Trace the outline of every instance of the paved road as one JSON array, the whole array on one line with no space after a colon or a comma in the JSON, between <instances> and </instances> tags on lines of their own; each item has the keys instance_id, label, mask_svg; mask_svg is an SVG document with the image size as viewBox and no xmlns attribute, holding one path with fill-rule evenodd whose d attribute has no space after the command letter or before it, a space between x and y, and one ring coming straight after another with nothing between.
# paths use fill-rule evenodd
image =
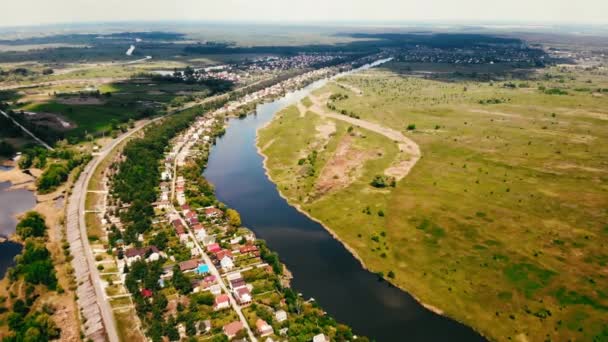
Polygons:
<instances>
[{"instance_id":1,"label":"paved road","mask_svg":"<svg viewBox=\"0 0 608 342\"><path fill-rule=\"evenodd\" d=\"M4 115L6 117L10 120L17 126L21 128L24 132L30 136L40 144L46 148L50 150L53 150L53 148L36 136L30 131L19 123L16 120L6 113L4 111L0 110L0 114Z\"/></svg>"},{"instance_id":2,"label":"paved road","mask_svg":"<svg viewBox=\"0 0 608 342\"><path fill-rule=\"evenodd\" d=\"M174 207L172 203L170 209L170 210L179 217L184 227L186 227L188 234L198 250L204 261L209 267L210 273L218 279L218 283L224 292L228 295L231 306L238 316L247 332L251 342L257 342L257 340L243 313L241 308L234 297L232 292L229 290L224 282L222 277L215 265L202 247L196 237L192 232L189 226ZM192 144L188 138L180 144L177 150L178 154L181 153L185 146L189 148ZM173 164L174 180L177 173L177 157L176 157ZM172 191L171 204L174 200L175 193Z\"/></svg>"},{"instance_id":3,"label":"paved road","mask_svg":"<svg viewBox=\"0 0 608 342\"><path fill-rule=\"evenodd\" d=\"M163 117L144 122L144 123L132 130L120 136L102 150L87 165L74 185L69 200L67 210L66 228L67 236L73 258L72 262L78 287L76 291L78 296L77 302L86 321L84 325L85 336L96 342L108 341L115 342L119 341L112 309L104 290L99 272L96 267L94 256L88 238L85 220L85 203L88 186L94 171L98 166L117 145L147 125Z\"/></svg>"}]
</instances>

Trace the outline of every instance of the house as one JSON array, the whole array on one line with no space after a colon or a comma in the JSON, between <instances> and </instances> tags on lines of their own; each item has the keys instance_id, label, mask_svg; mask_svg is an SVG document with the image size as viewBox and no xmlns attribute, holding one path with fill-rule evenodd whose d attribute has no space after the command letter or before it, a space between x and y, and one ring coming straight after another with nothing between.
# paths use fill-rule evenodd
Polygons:
<instances>
[{"instance_id":1,"label":"house","mask_svg":"<svg viewBox=\"0 0 608 342\"><path fill-rule=\"evenodd\" d=\"M239 304L244 305L251 303L252 299L252 297L250 291L247 287L242 287L238 289L237 289L235 293L236 298L239 303Z\"/></svg>"},{"instance_id":2,"label":"house","mask_svg":"<svg viewBox=\"0 0 608 342\"><path fill-rule=\"evenodd\" d=\"M246 287L247 285L243 278L239 277L239 278L229 280L231 289L234 290L236 290L242 287Z\"/></svg>"},{"instance_id":3,"label":"house","mask_svg":"<svg viewBox=\"0 0 608 342\"><path fill-rule=\"evenodd\" d=\"M213 207L209 207L204 209L204 212L207 218L216 218L221 217L225 214L220 209Z\"/></svg>"},{"instance_id":4,"label":"house","mask_svg":"<svg viewBox=\"0 0 608 342\"><path fill-rule=\"evenodd\" d=\"M216 242L215 237L211 235L207 235L202 239L202 243L205 245L214 244Z\"/></svg>"},{"instance_id":5,"label":"house","mask_svg":"<svg viewBox=\"0 0 608 342\"><path fill-rule=\"evenodd\" d=\"M175 231L178 236L185 233L185 229L181 221L182 220L176 219L171 222L171 223L174 228Z\"/></svg>"},{"instance_id":6,"label":"house","mask_svg":"<svg viewBox=\"0 0 608 342\"><path fill-rule=\"evenodd\" d=\"M198 335L210 332L212 327L210 320L205 320L203 321L198 321L196 325L197 335Z\"/></svg>"},{"instance_id":7,"label":"house","mask_svg":"<svg viewBox=\"0 0 608 342\"><path fill-rule=\"evenodd\" d=\"M274 332L272 326L270 326L267 322L263 320L258 318L256 322L256 329L258 333L261 337L265 337L273 334Z\"/></svg>"},{"instance_id":8,"label":"house","mask_svg":"<svg viewBox=\"0 0 608 342\"><path fill-rule=\"evenodd\" d=\"M224 326L223 329L224 334L230 339L234 338L243 328L243 324L239 321L234 321Z\"/></svg>"},{"instance_id":9,"label":"house","mask_svg":"<svg viewBox=\"0 0 608 342\"><path fill-rule=\"evenodd\" d=\"M165 209L165 210L170 208L171 204L168 200L161 200L161 201L156 203L157 208L160 209Z\"/></svg>"},{"instance_id":10,"label":"house","mask_svg":"<svg viewBox=\"0 0 608 342\"><path fill-rule=\"evenodd\" d=\"M239 248L239 252L242 254L252 253L253 252L257 252L258 250L257 246L251 245L246 245Z\"/></svg>"},{"instance_id":11,"label":"house","mask_svg":"<svg viewBox=\"0 0 608 342\"><path fill-rule=\"evenodd\" d=\"M183 232L177 234L181 243L185 243L189 241L189 236L185 231L181 231Z\"/></svg>"},{"instance_id":12,"label":"house","mask_svg":"<svg viewBox=\"0 0 608 342\"><path fill-rule=\"evenodd\" d=\"M287 315L286 311L282 310L279 310L275 312L275 318L279 323L284 321L287 320Z\"/></svg>"},{"instance_id":13,"label":"house","mask_svg":"<svg viewBox=\"0 0 608 342\"><path fill-rule=\"evenodd\" d=\"M200 224L196 224L192 226L192 229L197 239L202 241L207 235L207 233L203 226Z\"/></svg>"},{"instance_id":14,"label":"house","mask_svg":"<svg viewBox=\"0 0 608 342\"><path fill-rule=\"evenodd\" d=\"M136 261L144 258L148 261L156 261L160 259L160 252L156 246L150 246L145 248L130 248L125 251L124 255L126 259L127 265L131 265L132 263Z\"/></svg>"},{"instance_id":15,"label":"house","mask_svg":"<svg viewBox=\"0 0 608 342\"><path fill-rule=\"evenodd\" d=\"M221 250L215 253L215 258L216 256L217 260L221 260L226 256L230 257L231 258L233 257L232 252L233 251L227 250Z\"/></svg>"},{"instance_id":16,"label":"house","mask_svg":"<svg viewBox=\"0 0 608 342\"><path fill-rule=\"evenodd\" d=\"M221 249L221 248L218 243L213 243L208 245L207 246L207 251L211 253L216 253L220 251Z\"/></svg>"},{"instance_id":17,"label":"house","mask_svg":"<svg viewBox=\"0 0 608 342\"><path fill-rule=\"evenodd\" d=\"M215 298L214 306L214 310L220 310L228 308L230 308L230 300L228 295L226 294L221 294Z\"/></svg>"},{"instance_id":18,"label":"house","mask_svg":"<svg viewBox=\"0 0 608 342\"><path fill-rule=\"evenodd\" d=\"M220 295L222 290L219 284L215 284L211 286L207 289L211 292L210 293L216 296Z\"/></svg>"},{"instance_id":19,"label":"house","mask_svg":"<svg viewBox=\"0 0 608 342\"><path fill-rule=\"evenodd\" d=\"M233 267L234 269L234 263L232 259L232 258L227 255L220 259L220 264L222 268L222 269L227 271L232 269Z\"/></svg>"},{"instance_id":20,"label":"house","mask_svg":"<svg viewBox=\"0 0 608 342\"><path fill-rule=\"evenodd\" d=\"M180 262L179 266L181 271L184 272L191 271L195 270L198 266L199 265L199 261L196 259L192 259L182 262Z\"/></svg>"},{"instance_id":21,"label":"house","mask_svg":"<svg viewBox=\"0 0 608 342\"><path fill-rule=\"evenodd\" d=\"M161 179L162 181L166 181L171 180L172 176L171 172L168 170L166 170L161 173Z\"/></svg>"},{"instance_id":22,"label":"house","mask_svg":"<svg viewBox=\"0 0 608 342\"><path fill-rule=\"evenodd\" d=\"M153 291L149 289L145 289L145 288L141 290L141 293L142 297L147 298L149 298L153 296Z\"/></svg>"},{"instance_id":23,"label":"house","mask_svg":"<svg viewBox=\"0 0 608 342\"><path fill-rule=\"evenodd\" d=\"M319 334L314 336L312 341L315 342L328 342L330 341L328 337L327 337L323 334Z\"/></svg>"}]
</instances>

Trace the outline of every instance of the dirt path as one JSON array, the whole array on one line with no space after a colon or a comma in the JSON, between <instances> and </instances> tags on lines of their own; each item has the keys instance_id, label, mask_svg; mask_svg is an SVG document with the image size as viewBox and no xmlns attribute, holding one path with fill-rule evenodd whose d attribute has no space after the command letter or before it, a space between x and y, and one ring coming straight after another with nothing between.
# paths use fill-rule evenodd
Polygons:
<instances>
[{"instance_id":1,"label":"dirt path","mask_svg":"<svg viewBox=\"0 0 608 342\"><path fill-rule=\"evenodd\" d=\"M336 81L335 83L339 86L351 91L355 93L357 97L358 96L362 96L363 95L363 91L360 89L352 85L346 83L338 82Z\"/></svg>"},{"instance_id":2,"label":"dirt path","mask_svg":"<svg viewBox=\"0 0 608 342\"><path fill-rule=\"evenodd\" d=\"M322 116L347 122L351 124L371 131L383 135L398 144L400 151L408 153L410 157L408 160L401 161L388 168L385 172L388 175L394 177L399 180L405 177L410 171L421 157L420 147L415 142L398 131L381 125L376 123L354 118L331 111L325 106L326 96L319 97L310 95L309 97L313 103L313 105L310 110Z\"/></svg>"}]
</instances>

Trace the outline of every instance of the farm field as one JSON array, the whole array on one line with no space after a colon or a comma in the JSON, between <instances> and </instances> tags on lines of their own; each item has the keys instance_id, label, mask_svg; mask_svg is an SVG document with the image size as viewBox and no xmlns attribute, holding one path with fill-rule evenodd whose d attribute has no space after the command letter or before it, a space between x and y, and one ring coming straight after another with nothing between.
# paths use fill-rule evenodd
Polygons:
<instances>
[{"instance_id":1,"label":"farm field","mask_svg":"<svg viewBox=\"0 0 608 342\"><path fill-rule=\"evenodd\" d=\"M608 73L601 68L553 67L502 81L479 81L472 72L459 69L455 79L444 66L436 80L427 79L424 73L410 73L420 65L393 62L381 68L342 78L315 92L312 97L279 113L268 126L259 131L258 147L265 156L269 175L289 202L323 222L373 271L438 310L477 329L492 340L560 340L606 340L605 318L608 314L608 254L605 249L608 238L608 111ZM400 151L394 141L369 130L326 116L329 111L397 130L417 143L422 155L408 175L392 184L391 167L411 157ZM312 111L314 102L323 104L323 117Z\"/></svg>"}]
</instances>

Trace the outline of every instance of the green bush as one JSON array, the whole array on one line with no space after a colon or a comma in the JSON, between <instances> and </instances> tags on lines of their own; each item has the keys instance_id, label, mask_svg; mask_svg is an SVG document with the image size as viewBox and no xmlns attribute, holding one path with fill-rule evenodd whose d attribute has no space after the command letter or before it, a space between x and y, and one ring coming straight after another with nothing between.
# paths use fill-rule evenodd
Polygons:
<instances>
[{"instance_id":1,"label":"green bush","mask_svg":"<svg viewBox=\"0 0 608 342\"><path fill-rule=\"evenodd\" d=\"M21 219L16 228L16 232L22 239L26 239L30 237L43 237L45 234L47 227L46 228L44 217L39 213L34 211L30 211Z\"/></svg>"}]
</instances>

